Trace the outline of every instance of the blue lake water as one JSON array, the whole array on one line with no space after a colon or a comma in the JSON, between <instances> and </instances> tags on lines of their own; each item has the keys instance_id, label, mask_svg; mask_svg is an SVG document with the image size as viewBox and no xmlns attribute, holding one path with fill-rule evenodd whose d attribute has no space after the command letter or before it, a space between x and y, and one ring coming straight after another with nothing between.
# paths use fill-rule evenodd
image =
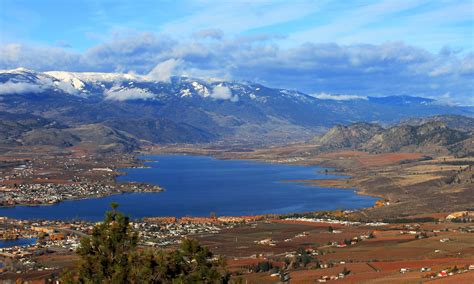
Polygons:
<instances>
[{"instance_id":1,"label":"blue lake water","mask_svg":"<svg viewBox=\"0 0 474 284\"><path fill-rule=\"evenodd\" d=\"M36 243L37 239L35 238L19 238L21 239L11 240L0 240L0 248L6 248L10 247L19 246L32 245Z\"/></svg>"},{"instance_id":2,"label":"blue lake water","mask_svg":"<svg viewBox=\"0 0 474 284\"><path fill-rule=\"evenodd\" d=\"M303 179L324 179L337 177L322 173L323 168L318 167L272 164L239 160L219 160L205 156L161 155L142 157L153 161L144 163L150 168L122 169L127 175L118 177L118 181L132 181L156 184L166 188L162 193L130 193L90 199L65 201L51 206L18 206L10 208L0 208L0 216L25 219L83 219L96 221L102 219L111 202L120 203L120 210L134 218L153 216L209 216L212 211L220 216L227 215L254 215L270 213L286 213L341 209L354 209L372 206L376 199L371 197L357 195L353 189L320 188L299 183L285 182L286 180Z\"/></svg>"}]
</instances>

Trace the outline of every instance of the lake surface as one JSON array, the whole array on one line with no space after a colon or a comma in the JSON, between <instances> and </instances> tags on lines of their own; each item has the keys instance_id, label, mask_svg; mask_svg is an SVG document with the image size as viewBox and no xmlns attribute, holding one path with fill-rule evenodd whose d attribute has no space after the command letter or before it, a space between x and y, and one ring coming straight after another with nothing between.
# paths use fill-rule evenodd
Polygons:
<instances>
[{"instance_id":1,"label":"lake surface","mask_svg":"<svg viewBox=\"0 0 474 284\"><path fill-rule=\"evenodd\" d=\"M18 206L10 208L0 208L0 216L25 219L83 219L96 221L102 219L111 202L120 203L120 210L134 218L153 216L209 216L212 211L219 216L228 215L254 215L270 213L286 213L341 209L354 209L372 206L376 199L371 197L357 195L353 189L344 189L322 188L285 181L300 179L324 179L333 178L338 176L324 174L324 168L316 167L275 164L238 160L219 160L205 156L161 155L144 157L149 168L122 169L127 175L118 177L118 181L132 181L156 184L166 188L162 193L130 193L90 199L65 201L51 206Z\"/></svg>"},{"instance_id":2,"label":"lake surface","mask_svg":"<svg viewBox=\"0 0 474 284\"><path fill-rule=\"evenodd\" d=\"M36 243L37 239L35 238L19 238L21 239L9 240L0 240L0 248L7 248L11 247L18 246L32 245Z\"/></svg>"}]
</instances>

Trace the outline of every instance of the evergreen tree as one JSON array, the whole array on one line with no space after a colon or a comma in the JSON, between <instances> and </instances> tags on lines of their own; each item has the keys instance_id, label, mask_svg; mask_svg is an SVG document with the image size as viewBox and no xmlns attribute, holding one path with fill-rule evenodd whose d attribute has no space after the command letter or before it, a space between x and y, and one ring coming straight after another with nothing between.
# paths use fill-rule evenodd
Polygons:
<instances>
[{"instance_id":1,"label":"evergreen tree","mask_svg":"<svg viewBox=\"0 0 474 284\"><path fill-rule=\"evenodd\" d=\"M228 283L230 275L225 268L226 264L223 259L213 259L213 255L207 248L200 245L198 241L184 238L178 250L169 251L139 248L137 245L138 235L130 225L130 219L117 211L118 205L112 204L112 211L106 213L105 221L94 227L91 236L83 238L77 252L80 257L79 269L76 277L70 272L63 273L62 283L72 283L76 282L83 283Z\"/></svg>"},{"instance_id":2,"label":"evergreen tree","mask_svg":"<svg viewBox=\"0 0 474 284\"><path fill-rule=\"evenodd\" d=\"M129 275L129 271L132 265L131 256L137 245L138 234L131 228L129 218L117 211L118 205L114 203L111 205L113 210L106 213L105 221L93 227L92 236L83 238L77 252L81 259L79 270L79 281L85 283L126 283Z\"/></svg>"}]
</instances>

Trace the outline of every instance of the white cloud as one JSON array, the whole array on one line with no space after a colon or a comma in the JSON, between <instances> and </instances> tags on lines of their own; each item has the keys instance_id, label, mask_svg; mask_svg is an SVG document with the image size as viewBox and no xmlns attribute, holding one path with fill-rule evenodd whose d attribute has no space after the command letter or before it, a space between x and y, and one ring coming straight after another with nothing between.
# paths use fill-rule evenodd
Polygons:
<instances>
[{"instance_id":1,"label":"white cloud","mask_svg":"<svg viewBox=\"0 0 474 284\"><path fill-rule=\"evenodd\" d=\"M210 97L219 100L228 100L232 102L237 102L239 99L240 98L236 95L232 95L232 93L231 89L225 86L220 85L216 85L218 86L215 86L210 94Z\"/></svg>"},{"instance_id":2,"label":"white cloud","mask_svg":"<svg viewBox=\"0 0 474 284\"><path fill-rule=\"evenodd\" d=\"M144 33L137 34L130 38L120 38L96 46L80 54L65 50L49 49L19 45L10 45L4 48L0 47L0 68L10 69L23 66L41 71L59 69L73 71L127 72L131 70L155 80L168 82L171 75L186 76L194 78L220 78L226 80L247 80L278 88L287 88L309 93L352 94L363 94L368 96L393 95L414 95L428 97L435 97L447 92L453 93L453 100L463 103L472 97L474 66L474 55L458 53L432 53L422 48L398 42L387 42L379 45L367 44L342 45L334 43L309 43L288 47L283 47L275 43L250 37L233 37L225 36L219 40L198 39L186 40L176 40L156 34ZM431 87L436 85L436 91Z\"/></svg>"},{"instance_id":3,"label":"white cloud","mask_svg":"<svg viewBox=\"0 0 474 284\"><path fill-rule=\"evenodd\" d=\"M156 81L165 82L170 82L170 78L174 75L176 75L175 71L179 66L183 64L183 61L172 58L172 59L167 60L158 64L146 75L147 79Z\"/></svg>"},{"instance_id":4,"label":"white cloud","mask_svg":"<svg viewBox=\"0 0 474 284\"><path fill-rule=\"evenodd\" d=\"M4 69L13 69L22 66L37 70L59 70L81 69L85 68L82 55L65 49L52 46L42 47L34 47L16 43L10 43L0 46L0 66Z\"/></svg>"},{"instance_id":5,"label":"white cloud","mask_svg":"<svg viewBox=\"0 0 474 284\"><path fill-rule=\"evenodd\" d=\"M146 99L150 99L156 96L152 93L146 90L138 88L125 88L125 89L118 87L112 87L112 88L106 91L105 92L105 99L109 100L122 101L133 100Z\"/></svg>"},{"instance_id":6,"label":"white cloud","mask_svg":"<svg viewBox=\"0 0 474 284\"><path fill-rule=\"evenodd\" d=\"M12 82L8 81L4 83L0 83L0 95L22 94L27 93L40 93L44 91L45 90L45 86L30 83L22 82Z\"/></svg>"},{"instance_id":7,"label":"white cloud","mask_svg":"<svg viewBox=\"0 0 474 284\"><path fill-rule=\"evenodd\" d=\"M315 94L311 94L313 97L324 100L335 100L339 101L354 100L367 100L367 98L366 96L348 95L342 95L330 94L322 92L323 93Z\"/></svg>"}]
</instances>

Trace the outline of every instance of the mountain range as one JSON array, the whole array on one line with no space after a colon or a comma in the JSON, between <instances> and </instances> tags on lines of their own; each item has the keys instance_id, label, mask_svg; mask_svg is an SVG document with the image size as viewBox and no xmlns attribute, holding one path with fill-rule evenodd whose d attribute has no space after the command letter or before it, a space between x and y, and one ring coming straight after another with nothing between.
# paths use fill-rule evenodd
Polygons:
<instances>
[{"instance_id":1,"label":"mountain range","mask_svg":"<svg viewBox=\"0 0 474 284\"><path fill-rule=\"evenodd\" d=\"M386 128L376 124L364 123L357 123L350 125L338 125L330 129L326 134L316 137L313 141L319 144L322 150L334 150L349 149L366 151L375 153L405 151L417 151L427 153L431 152L442 153L447 153L462 157L474 155L474 119L469 117L450 115L441 115L420 119L414 119Z\"/></svg>"},{"instance_id":2,"label":"mountain range","mask_svg":"<svg viewBox=\"0 0 474 284\"><path fill-rule=\"evenodd\" d=\"M260 143L283 142L309 139L335 125L348 125L358 121L367 123L355 139L363 141L374 133L381 133L379 128L410 119L443 114L453 114L474 117L474 107L445 105L431 99L412 96L362 97L350 100L332 99L319 99L314 96L293 90L271 88L256 83L215 80L203 80L184 77L171 77L166 80L158 80L149 76L110 73L38 72L22 68L0 71L0 116L2 127L0 135L1 143L75 145L98 141L107 145L121 145L118 149L129 149L140 143L204 143L218 141L232 141ZM341 146L348 146L341 139ZM412 124L421 122L412 120Z\"/></svg>"}]
</instances>

